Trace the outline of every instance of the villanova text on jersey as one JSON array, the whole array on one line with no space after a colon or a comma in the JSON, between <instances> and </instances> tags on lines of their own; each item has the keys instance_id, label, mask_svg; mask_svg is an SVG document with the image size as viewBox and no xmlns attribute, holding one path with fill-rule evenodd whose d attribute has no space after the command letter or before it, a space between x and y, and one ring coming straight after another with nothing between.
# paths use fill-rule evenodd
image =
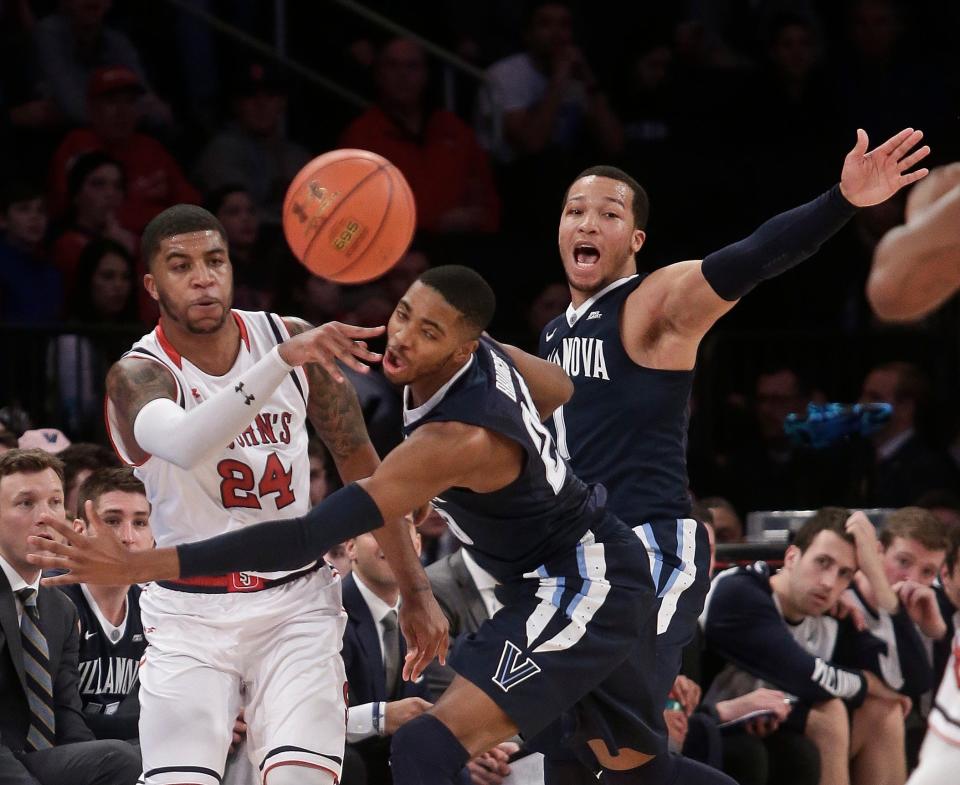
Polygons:
<instances>
[{"instance_id":1,"label":"villanova text on jersey","mask_svg":"<svg viewBox=\"0 0 960 785\"><path fill-rule=\"evenodd\" d=\"M587 483L602 483L608 490L607 508L633 527L651 521L670 521L675 532L677 519L689 518L690 508L686 467L686 432L693 371L660 370L637 365L627 354L620 336L620 318L623 304L644 278L637 275L615 281L575 309L571 307L545 327L540 340L539 355L563 367L574 383L574 395L568 404L557 409L547 424L555 438L559 454L568 460L575 474Z\"/></svg>"}]
</instances>

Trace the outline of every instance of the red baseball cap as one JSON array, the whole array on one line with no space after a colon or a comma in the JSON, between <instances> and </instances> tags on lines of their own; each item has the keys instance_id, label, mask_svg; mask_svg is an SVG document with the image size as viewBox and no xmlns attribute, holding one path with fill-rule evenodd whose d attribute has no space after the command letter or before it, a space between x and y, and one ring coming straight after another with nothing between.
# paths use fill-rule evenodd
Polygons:
<instances>
[{"instance_id":1,"label":"red baseball cap","mask_svg":"<svg viewBox=\"0 0 960 785\"><path fill-rule=\"evenodd\" d=\"M127 66L115 65L100 68L92 73L88 82L88 98L96 98L114 92L125 90L132 90L143 93L144 89L137 74Z\"/></svg>"}]
</instances>

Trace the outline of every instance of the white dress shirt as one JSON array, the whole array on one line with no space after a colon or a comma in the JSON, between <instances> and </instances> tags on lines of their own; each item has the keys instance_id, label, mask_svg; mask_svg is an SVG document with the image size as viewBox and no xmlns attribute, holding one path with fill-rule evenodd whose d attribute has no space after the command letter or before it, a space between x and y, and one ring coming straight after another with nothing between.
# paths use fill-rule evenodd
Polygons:
<instances>
[{"instance_id":1,"label":"white dress shirt","mask_svg":"<svg viewBox=\"0 0 960 785\"><path fill-rule=\"evenodd\" d=\"M489 617L493 617L504 605L495 597L495 589L498 584L497 580L489 573L479 566L467 549L462 549L464 563L472 579L478 590L483 601Z\"/></svg>"},{"instance_id":2,"label":"white dress shirt","mask_svg":"<svg viewBox=\"0 0 960 785\"><path fill-rule=\"evenodd\" d=\"M16 592L24 588L33 588L38 595L41 577L40 572L33 583L27 583L19 573L0 555L0 565L14 594L15 603L17 608L18 624L20 623L23 611L23 606Z\"/></svg>"}]
</instances>

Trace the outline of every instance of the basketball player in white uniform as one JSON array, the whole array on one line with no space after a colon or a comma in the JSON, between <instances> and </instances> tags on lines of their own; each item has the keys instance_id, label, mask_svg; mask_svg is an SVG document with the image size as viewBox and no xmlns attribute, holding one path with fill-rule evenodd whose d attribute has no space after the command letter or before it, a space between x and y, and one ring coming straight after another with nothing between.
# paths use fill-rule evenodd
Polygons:
<instances>
[{"instance_id":1,"label":"basketball player in white uniform","mask_svg":"<svg viewBox=\"0 0 960 785\"><path fill-rule=\"evenodd\" d=\"M887 320L906 321L918 319L928 314L960 290L960 162L933 170L928 178L915 187L908 198L905 223L887 233L877 247L867 288L867 295L877 315ZM954 637L952 653L930 713L928 730L920 754L920 764L908 781L908 785L945 785L956 781L960 767L960 630Z\"/></svg>"},{"instance_id":2,"label":"basketball player in white uniform","mask_svg":"<svg viewBox=\"0 0 960 785\"><path fill-rule=\"evenodd\" d=\"M161 322L112 368L107 378L107 421L114 447L145 484L158 544L187 543L262 520L299 516L309 508L309 467L305 423L308 416L334 456L345 483L369 475L379 462L365 431L354 390L337 369L336 360L363 372L363 360L378 359L361 340L381 332L332 323L312 330L306 323L272 314L231 310L232 274L223 229L211 214L195 206L177 205L156 216L143 233L143 252L149 268L144 285L160 306ZM289 573L242 573L147 586L141 598L141 612L149 647L141 673L140 737L147 785L219 785L237 714L244 706L249 754L266 785L328 785L340 779L345 729L345 678L339 652L345 617L341 605L339 580L324 563L310 562ZM446 647L446 625L405 530L388 525L379 531L381 546L401 580L404 609L401 624L414 654L405 670L417 672Z\"/></svg>"}]
</instances>

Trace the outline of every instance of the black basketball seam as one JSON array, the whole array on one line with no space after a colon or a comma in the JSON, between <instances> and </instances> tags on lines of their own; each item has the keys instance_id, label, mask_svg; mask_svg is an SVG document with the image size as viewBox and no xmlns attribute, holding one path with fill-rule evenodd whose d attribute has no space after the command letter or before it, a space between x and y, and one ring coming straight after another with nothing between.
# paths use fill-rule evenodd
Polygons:
<instances>
[{"instance_id":1,"label":"black basketball seam","mask_svg":"<svg viewBox=\"0 0 960 785\"><path fill-rule=\"evenodd\" d=\"M394 187L393 182L388 169L385 168L389 189L387 197L386 209L383 214L380 223L367 244L365 251L345 267L338 271L337 274L348 272L353 267L362 260L366 253L372 247L386 222L393 205L392 199ZM350 282L353 284L362 284L379 277L387 271L384 271L365 280Z\"/></svg>"},{"instance_id":2,"label":"black basketball seam","mask_svg":"<svg viewBox=\"0 0 960 785\"><path fill-rule=\"evenodd\" d=\"M303 259L308 258L311 250L327 223L331 221L338 211L354 192L363 186L366 181L385 169L388 163L377 164L377 168L373 170L366 175L348 191L342 197L328 215L320 222L314 235L308 243L303 252ZM343 161L356 160L370 161L369 159L358 156L342 159ZM350 266L350 262L347 265L331 273L332 274L338 273Z\"/></svg>"}]
</instances>

